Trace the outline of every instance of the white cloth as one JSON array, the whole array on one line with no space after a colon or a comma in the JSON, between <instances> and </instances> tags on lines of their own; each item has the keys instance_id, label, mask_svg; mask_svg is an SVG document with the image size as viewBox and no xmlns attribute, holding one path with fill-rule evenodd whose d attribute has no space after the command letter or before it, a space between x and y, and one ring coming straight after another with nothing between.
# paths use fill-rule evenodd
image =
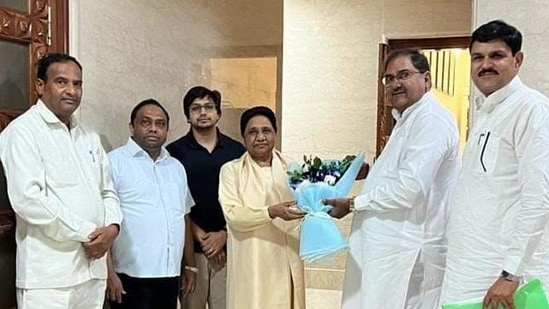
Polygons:
<instances>
[{"instance_id":1,"label":"white cloth","mask_svg":"<svg viewBox=\"0 0 549 309\"><path fill-rule=\"evenodd\" d=\"M11 123L0 135L0 155L6 175L9 199L16 214L17 225L16 230L17 253L16 264L16 287L21 288L55 288L73 286L94 278L105 279L107 275L106 259L90 260L86 257L82 243L89 241L88 236L97 227L120 224L122 217L109 173L108 160L100 142L99 136L79 125L75 118L71 118L71 131L40 101Z\"/></svg>"},{"instance_id":2,"label":"white cloth","mask_svg":"<svg viewBox=\"0 0 549 309\"><path fill-rule=\"evenodd\" d=\"M155 161L138 145L130 138L126 145L114 150L109 153L109 158L115 189L120 199L121 208L124 215L124 223L118 237L115 241L111 252L115 271L132 277L143 278L175 277L180 275L182 257L185 240L185 222L184 218L194 204L187 186L187 177L183 165L177 160L171 157L163 147L159 156Z\"/></svg>"},{"instance_id":3,"label":"white cloth","mask_svg":"<svg viewBox=\"0 0 549 309\"><path fill-rule=\"evenodd\" d=\"M416 308L427 309L436 308L443 276L446 246L444 236L447 219L447 200L459 170L458 132L452 115L440 105L432 93L428 92L417 102L405 110L401 116L395 109L393 115L397 121L389 140L378 160L373 166L362 188L361 195L355 198L356 211L353 218L350 240L350 253L348 257L343 294L342 307L350 309L369 308Z\"/></svg>"},{"instance_id":4,"label":"white cloth","mask_svg":"<svg viewBox=\"0 0 549 309\"><path fill-rule=\"evenodd\" d=\"M490 95L478 104L475 126L464 151L463 166L451 204L451 215L448 228L449 246L447 265L442 298L446 302L483 299L487 291L503 270L525 278L540 277L547 291L549 284L549 235L545 232L549 215L549 99L538 92L527 87L516 77L506 86Z\"/></svg>"},{"instance_id":5,"label":"white cloth","mask_svg":"<svg viewBox=\"0 0 549 309\"><path fill-rule=\"evenodd\" d=\"M104 304L106 285L106 279L94 279L69 288L27 289L17 289L16 293L18 309L70 309L74 308L97 309L102 309Z\"/></svg>"}]
</instances>

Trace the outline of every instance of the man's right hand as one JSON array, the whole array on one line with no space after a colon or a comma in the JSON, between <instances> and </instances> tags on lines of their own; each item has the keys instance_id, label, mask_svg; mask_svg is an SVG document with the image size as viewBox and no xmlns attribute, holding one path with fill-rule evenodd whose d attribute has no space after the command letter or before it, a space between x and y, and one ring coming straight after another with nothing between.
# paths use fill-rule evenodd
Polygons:
<instances>
[{"instance_id":1,"label":"man's right hand","mask_svg":"<svg viewBox=\"0 0 549 309\"><path fill-rule=\"evenodd\" d=\"M107 285L106 294L108 300L117 302L118 303L122 303L122 295L126 293L123 288L122 282L121 281L118 275L114 272L109 272L107 279Z\"/></svg>"},{"instance_id":2,"label":"man's right hand","mask_svg":"<svg viewBox=\"0 0 549 309\"><path fill-rule=\"evenodd\" d=\"M110 248L115 239L118 235L118 228L113 225L108 225L110 226L96 228L96 230L89 235L90 241L83 244L86 256L90 259L98 259L103 257L107 252Z\"/></svg>"},{"instance_id":3,"label":"man's right hand","mask_svg":"<svg viewBox=\"0 0 549 309\"><path fill-rule=\"evenodd\" d=\"M323 200L323 204L332 206L333 208L327 213L331 216L338 219L342 218L347 215L350 211L350 205L351 199L349 198L337 198L335 199L325 199Z\"/></svg>"},{"instance_id":4,"label":"man's right hand","mask_svg":"<svg viewBox=\"0 0 549 309\"><path fill-rule=\"evenodd\" d=\"M300 219L304 217L306 213L301 211L296 208L297 205L295 201L288 202L284 202L273 205L268 207L269 216L273 219L277 217L287 221L293 220Z\"/></svg>"}]
</instances>

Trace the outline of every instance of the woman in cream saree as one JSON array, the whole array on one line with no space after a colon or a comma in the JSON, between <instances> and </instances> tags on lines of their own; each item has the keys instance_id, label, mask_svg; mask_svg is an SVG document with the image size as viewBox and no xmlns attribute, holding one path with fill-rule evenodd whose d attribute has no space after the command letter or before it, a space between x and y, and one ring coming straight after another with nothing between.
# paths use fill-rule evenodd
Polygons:
<instances>
[{"instance_id":1,"label":"woman in cream saree","mask_svg":"<svg viewBox=\"0 0 549 309\"><path fill-rule=\"evenodd\" d=\"M241 119L240 127L247 151L242 157L223 165L220 174L219 197L228 226L227 287L227 309L300 309L305 308L304 268L299 256L299 220L304 214L296 209L287 181L286 171L288 162L278 151L274 150L274 143L276 136L276 120L273 112L265 107L255 107L244 112Z\"/></svg>"}]
</instances>

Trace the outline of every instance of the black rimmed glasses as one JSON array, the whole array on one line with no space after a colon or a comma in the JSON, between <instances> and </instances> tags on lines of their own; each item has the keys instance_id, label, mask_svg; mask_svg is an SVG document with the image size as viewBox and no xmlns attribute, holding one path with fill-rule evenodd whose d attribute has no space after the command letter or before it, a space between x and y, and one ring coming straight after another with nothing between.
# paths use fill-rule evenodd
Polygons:
<instances>
[{"instance_id":1,"label":"black rimmed glasses","mask_svg":"<svg viewBox=\"0 0 549 309\"><path fill-rule=\"evenodd\" d=\"M215 105L214 103L207 103L203 105L197 104L192 104L190 107L190 109L191 113L196 114L202 113L201 112L203 108L207 113L214 111L216 106Z\"/></svg>"},{"instance_id":2,"label":"black rimmed glasses","mask_svg":"<svg viewBox=\"0 0 549 309\"><path fill-rule=\"evenodd\" d=\"M415 71L405 70L400 70L402 71L398 71L396 75L386 74L383 76L381 80L384 86L386 87L390 86L393 82L398 81L400 82L411 78L413 74L422 74L426 72Z\"/></svg>"}]
</instances>

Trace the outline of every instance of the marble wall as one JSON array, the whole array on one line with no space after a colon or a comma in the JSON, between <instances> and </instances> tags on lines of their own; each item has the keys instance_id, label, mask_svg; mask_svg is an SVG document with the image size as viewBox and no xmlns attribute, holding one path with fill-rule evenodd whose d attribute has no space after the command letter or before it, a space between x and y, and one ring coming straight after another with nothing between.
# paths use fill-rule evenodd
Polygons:
<instances>
[{"instance_id":1,"label":"marble wall","mask_svg":"<svg viewBox=\"0 0 549 309\"><path fill-rule=\"evenodd\" d=\"M79 116L83 122L96 130L102 135L105 146L109 149L122 145L128 137L129 114L134 105L143 99L154 98L164 104L172 117L169 140L173 139L187 131L188 127L182 113L181 105L182 97L187 89L197 84L210 86L209 74L206 70L206 62L212 58L257 56L267 54L271 56L281 50L282 34L282 1L271 1L259 2L247 0L219 1L194 0L190 1L164 0L119 0L115 1L101 0L88 1L74 0L71 4L70 14L71 22L71 52L81 61L84 68L84 96ZM226 112L221 120L232 129L240 113Z\"/></svg>"},{"instance_id":2,"label":"marble wall","mask_svg":"<svg viewBox=\"0 0 549 309\"><path fill-rule=\"evenodd\" d=\"M438 0L434 1L370 0L349 0L328 1L295 0L284 3L283 99L282 150L292 156L299 158L304 153L313 153L328 157L338 157L365 149L370 160L375 152L376 134L378 46L386 39L465 35L469 34L471 25L471 1Z\"/></svg>"}]
</instances>

